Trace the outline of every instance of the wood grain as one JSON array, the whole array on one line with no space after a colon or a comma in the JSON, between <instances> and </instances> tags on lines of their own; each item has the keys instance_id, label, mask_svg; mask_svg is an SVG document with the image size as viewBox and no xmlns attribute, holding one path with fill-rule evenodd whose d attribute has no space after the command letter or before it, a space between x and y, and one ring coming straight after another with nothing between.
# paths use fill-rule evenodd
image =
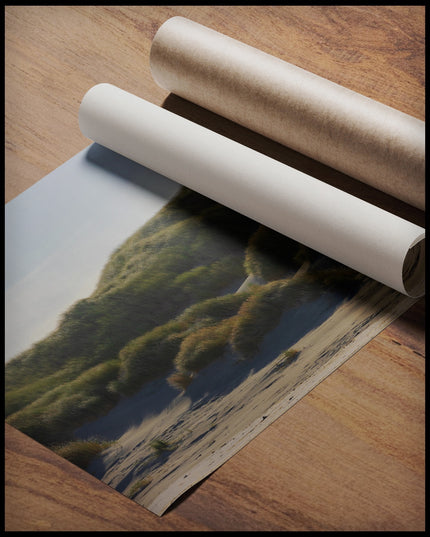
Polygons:
<instances>
[{"instance_id":1,"label":"wood grain","mask_svg":"<svg viewBox=\"0 0 430 537\"><path fill-rule=\"evenodd\" d=\"M160 518L151 513L9 426L6 430L5 503L7 531L75 530L106 531L190 530L424 530L424 304L422 300ZM5 6L5 196L7 202L90 144L80 133L76 115L82 95L94 84L107 81L282 160L347 188L415 222L422 223L424 214L353 183L348 188L348 178L184 101L168 95L152 79L148 63L151 42L159 25L172 15L185 16L412 115L424 120L424 6Z\"/></svg>"}]
</instances>

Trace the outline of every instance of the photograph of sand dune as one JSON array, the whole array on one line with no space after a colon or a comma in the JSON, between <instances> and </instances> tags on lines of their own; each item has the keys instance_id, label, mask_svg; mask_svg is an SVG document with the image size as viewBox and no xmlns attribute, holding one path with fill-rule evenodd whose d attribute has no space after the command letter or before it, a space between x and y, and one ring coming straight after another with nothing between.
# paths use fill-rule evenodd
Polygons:
<instances>
[{"instance_id":1,"label":"photograph of sand dune","mask_svg":"<svg viewBox=\"0 0 430 537\"><path fill-rule=\"evenodd\" d=\"M160 516L187 490L215 470L413 304L413 300L239 214L94 144L6 206L6 347L10 349L6 364L6 416L7 422Z\"/></svg>"}]
</instances>

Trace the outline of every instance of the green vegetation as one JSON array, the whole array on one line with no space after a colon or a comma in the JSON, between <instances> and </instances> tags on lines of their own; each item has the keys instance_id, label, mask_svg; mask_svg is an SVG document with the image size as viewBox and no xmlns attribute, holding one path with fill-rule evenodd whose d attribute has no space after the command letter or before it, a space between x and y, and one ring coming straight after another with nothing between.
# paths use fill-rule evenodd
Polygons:
<instances>
[{"instance_id":1,"label":"green vegetation","mask_svg":"<svg viewBox=\"0 0 430 537\"><path fill-rule=\"evenodd\" d=\"M150 484L152 480L149 478L143 478L145 479L140 479L134 482L131 486L125 493L125 494L128 498L132 499L145 488Z\"/></svg>"},{"instance_id":2,"label":"green vegetation","mask_svg":"<svg viewBox=\"0 0 430 537\"><path fill-rule=\"evenodd\" d=\"M260 344L267 333L277 325L283 312L298 306L317 297L319 290L309 279L302 278L273 281L259 288L244 302L238 313L236 322L231 335L232 348L240 355L246 358L252 357L258 350Z\"/></svg>"},{"instance_id":3,"label":"green vegetation","mask_svg":"<svg viewBox=\"0 0 430 537\"><path fill-rule=\"evenodd\" d=\"M73 430L82 424L93 419L109 410L118 401L118 395L110 391L108 386L110 381L118 376L119 366L119 360L113 360L95 366L84 372L75 379L67 383L62 383L50 390L30 404L9 416L7 421L15 427L44 444L53 445L70 440Z\"/></svg>"},{"instance_id":4,"label":"green vegetation","mask_svg":"<svg viewBox=\"0 0 430 537\"><path fill-rule=\"evenodd\" d=\"M181 331L185 329L185 324L175 321L171 321L161 326L157 327L141 336L131 341L120 351L119 356L121 363L121 367L119 377L117 383L113 385L115 389L123 393L128 394L132 393L141 387L143 383L157 378L173 367L173 361L179 349L181 341Z\"/></svg>"},{"instance_id":5,"label":"green vegetation","mask_svg":"<svg viewBox=\"0 0 430 537\"><path fill-rule=\"evenodd\" d=\"M71 361L61 370L45 377L37 379L33 382L29 380L28 384L6 392L5 397L5 403L6 415L12 414L22 408L53 388L74 379L84 368L83 364L78 360Z\"/></svg>"},{"instance_id":6,"label":"green vegetation","mask_svg":"<svg viewBox=\"0 0 430 537\"><path fill-rule=\"evenodd\" d=\"M155 455L158 456L162 455L163 453L175 450L177 448L177 444L170 443L162 439L155 439L150 442L150 446L154 451Z\"/></svg>"},{"instance_id":7,"label":"green vegetation","mask_svg":"<svg viewBox=\"0 0 430 537\"><path fill-rule=\"evenodd\" d=\"M267 333L276 326L284 312L312 300L327 289L336 289L342 299L354 292L362 282L355 273L252 221L193 192L184 189L146 224L123 243L110 257L91 296L78 301L64 313L57 329L50 335L7 363L5 368L7 421L35 439L58 450L64 456L82 466L106 444L94 441L76 442L72 433L80 426L108 412L122 397L133 394L150 381L162 378L179 390L185 391L198 373L229 350L246 359L254 356ZM255 276L258 283L248 287L246 291L236 292L248 275ZM159 440L152 447L157 454L171 448Z\"/></svg>"},{"instance_id":8,"label":"green vegetation","mask_svg":"<svg viewBox=\"0 0 430 537\"><path fill-rule=\"evenodd\" d=\"M303 263L315 257L315 252L301 245L295 241L281 234L262 226L260 226L250 239L246 253L245 268L248 274L253 274L266 281L272 281L287 278L293 276Z\"/></svg>"},{"instance_id":9,"label":"green vegetation","mask_svg":"<svg viewBox=\"0 0 430 537\"><path fill-rule=\"evenodd\" d=\"M277 369L286 367L296 361L300 353L301 352L295 349L288 349L288 350L282 353L280 357L275 364L275 368Z\"/></svg>"},{"instance_id":10,"label":"green vegetation","mask_svg":"<svg viewBox=\"0 0 430 537\"><path fill-rule=\"evenodd\" d=\"M176 356L175 361L175 365L180 372L196 373L218 358L222 355L229 341L234 321L234 318L228 318L215 325L203 327L191 333L188 337L184 339Z\"/></svg>"},{"instance_id":11,"label":"green vegetation","mask_svg":"<svg viewBox=\"0 0 430 537\"><path fill-rule=\"evenodd\" d=\"M248 298L249 294L245 293L241 293L239 294L229 294L202 301L185 310L179 319L196 327L209 322L213 324L235 315L245 300Z\"/></svg>"},{"instance_id":12,"label":"green vegetation","mask_svg":"<svg viewBox=\"0 0 430 537\"><path fill-rule=\"evenodd\" d=\"M53 447L53 449L56 453L78 466L84 469L88 466L92 459L104 450L111 446L115 442L93 439L85 441L72 441L66 444L57 447Z\"/></svg>"},{"instance_id":13,"label":"green vegetation","mask_svg":"<svg viewBox=\"0 0 430 537\"><path fill-rule=\"evenodd\" d=\"M175 372L170 375L166 379L168 383L173 387L183 392L185 392L192 381L194 376L192 373L185 373Z\"/></svg>"}]
</instances>

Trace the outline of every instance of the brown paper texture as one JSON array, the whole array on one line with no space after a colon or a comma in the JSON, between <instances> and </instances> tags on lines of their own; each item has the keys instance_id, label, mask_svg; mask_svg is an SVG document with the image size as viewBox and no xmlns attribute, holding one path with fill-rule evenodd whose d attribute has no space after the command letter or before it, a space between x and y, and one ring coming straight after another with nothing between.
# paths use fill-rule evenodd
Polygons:
<instances>
[{"instance_id":1,"label":"brown paper texture","mask_svg":"<svg viewBox=\"0 0 430 537\"><path fill-rule=\"evenodd\" d=\"M425 123L415 118L366 97L298 67L182 17L173 17L165 22L157 32L151 48L150 63L153 77L160 86L178 95L368 184L419 208L424 209L425 172L424 168L425 146Z\"/></svg>"}]
</instances>

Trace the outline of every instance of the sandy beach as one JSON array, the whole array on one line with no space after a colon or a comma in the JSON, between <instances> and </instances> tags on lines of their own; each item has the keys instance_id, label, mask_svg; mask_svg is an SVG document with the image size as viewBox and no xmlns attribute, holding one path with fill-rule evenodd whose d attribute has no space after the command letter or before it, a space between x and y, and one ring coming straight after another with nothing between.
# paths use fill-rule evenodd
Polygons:
<instances>
[{"instance_id":1,"label":"sandy beach","mask_svg":"<svg viewBox=\"0 0 430 537\"><path fill-rule=\"evenodd\" d=\"M276 328L267 335L257 355L252 360L238 361L232 351L226 352L223 357L201 371L186 392L180 393L161 379L147 385L135 396L125 399L106 416L77 430L76 436L81 438L100 437L115 440L114 444L91 463L88 471L113 487L159 515L187 490L221 465L343 363L412 304L413 300L400 295L374 282L368 282L354 298L339 305L333 297L324 296L314 301L310 311L309 305L284 314ZM299 330L291 330L295 326L305 330L304 316L314 328L298 338ZM293 359L285 360L282 353L292 347L298 352ZM156 440L162 440L163 449L154 449Z\"/></svg>"}]
</instances>

